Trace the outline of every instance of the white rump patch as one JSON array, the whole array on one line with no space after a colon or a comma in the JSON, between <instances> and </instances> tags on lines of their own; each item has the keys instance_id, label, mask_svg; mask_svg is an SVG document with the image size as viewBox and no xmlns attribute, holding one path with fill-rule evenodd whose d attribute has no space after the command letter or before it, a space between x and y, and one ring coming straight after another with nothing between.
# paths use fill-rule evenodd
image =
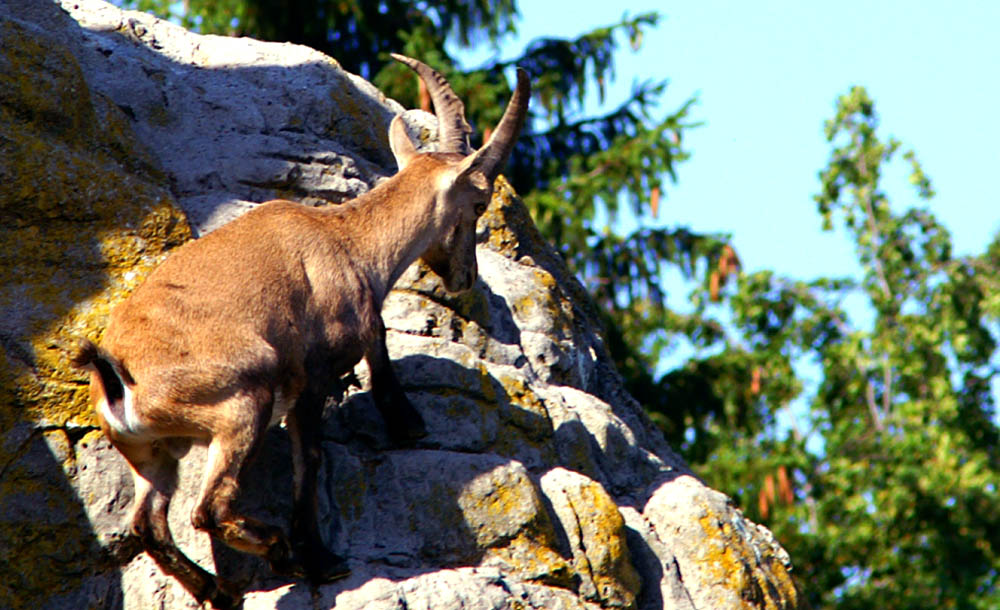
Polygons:
<instances>
[{"instance_id":1,"label":"white rump patch","mask_svg":"<svg viewBox=\"0 0 1000 610\"><path fill-rule=\"evenodd\" d=\"M122 383L123 393L123 413L124 421L116 416L110 407L106 396L102 397L98 406L99 411L109 426L122 436L142 436L146 431L146 427L140 419L134 405L134 394L126 384Z\"/></svg>"}]
</instances>

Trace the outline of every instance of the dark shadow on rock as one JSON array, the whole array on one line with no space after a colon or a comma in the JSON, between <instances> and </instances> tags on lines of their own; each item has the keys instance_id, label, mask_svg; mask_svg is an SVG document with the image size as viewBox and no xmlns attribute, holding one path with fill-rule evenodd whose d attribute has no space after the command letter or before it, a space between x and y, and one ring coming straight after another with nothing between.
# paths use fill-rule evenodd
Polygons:
<instances>
[{"instance_id":1,"label":"dark shadow on rock","mask_svg":"<svg viewBox=\"0 0 1000 610\"><path fill-rule=\"evenodd\" d=\"M521 345L521 333L514 319L511 311L505 299L493 292L490 286L480 278L473 289L483 291L490 310L490 321L484 328L485 332L494 340L507 345Z\"/></svg>"},{"instance_id":2,"label":"dark shadow on rock","mask_svg":"<svg viewBox=\"0 0 1000 610\"><path fill-rule=\"evenodd\" d=\"M551 424L545 416L519 407L499 380L481 370L468 368L452 360L423 354L411 354L394 361L393 366L410 400L422 414L428 427L429 436L415 443L416 448L488 452L496 442L502 425L511 425L535 436L551 436ZM334 409L335 417L327 423L326 434L332 439L357 447L359 443L369 447L384 449L393 447L384 432L384 423L367 391L355 391L348 395L343 404Z\"/></svg>"},{"instance_id":3,"label":"dark shadow on rock","mask_svg":"<svg viewBox=\"0 0 1000 610\"><path fill-rule=\"evenodd\" d=\"M117 609L122 606L121 576L117 566L119 556L134 555L138 550L126 541L101 545L78 493L78 484L88 474L80 471L88 466L74 460L82 441L76 434L68 435L60 430L42 432L36 430L14 448L14 460L0 471L0 484L3 488L4 500L0 518L0 606L13 608L57 610L83 608ZM4 441L14 440L6 434Z\"/></svg>"},{"instance_id":4,"label":"dark shadow on rock","mask_svg":"<svg viewBox=\"0 0 1000 610\"><path fill-rule=\"evenodd\" d=\"M660 584L663 577L663 571L661 561L640 534L631 528L626 527L626 538L633 564L642 577L642 584L636 602L638 610L659 610L665 607Z\"/></svg>"}]
</instances>

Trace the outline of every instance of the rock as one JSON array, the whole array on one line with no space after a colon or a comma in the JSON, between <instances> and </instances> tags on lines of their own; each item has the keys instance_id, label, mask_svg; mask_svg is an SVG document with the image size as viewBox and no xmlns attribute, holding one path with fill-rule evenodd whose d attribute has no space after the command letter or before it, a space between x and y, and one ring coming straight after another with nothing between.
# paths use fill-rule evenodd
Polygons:
<instances>
[{"instance_id":1,"label":"rock","mask_svg":"<svg viewBox=\"0 0 1000 610\"><path fill-rule=\"evenodd\" d=\"M656 489L642 513L658 539L672 541L676 563L685 579L694 578L702 585L696 589L687 589L695 608L723 608L738 607L742 604L752 607L785 607L795 603L794 588L790 575L791 565L790 558L764 527L748 522L723 494L706 490L702 484L690 476L683 476Z\"/></svg>"},{"instance_id":2,"label":"rock","mask_svg":"<svg viewBox=\"0 0 1000 610\"><path fill-rule=\"evenodd\" d=\"M403 109L331 59L304 47L194 34L141 13L123 11L99 0L5 0L0 6L0 256L0 608L195 608L194 600L139 549L123 528L133 489L126 466L95 427L84 377L67 365L77 337L99 338L109 311L175 246L216 227L262 201L283 196L316 206L352 198L396 171L385 139L390 118ZM502 178L479 228L480 278L473 290L458 296L445 293L435 275L419 263L409 269L384 306L389 352L408 395L427 421L429 436L411 449L390 449L367 390L352 387L341 404L329 404L324 419L319 501L323 542L348 558L354 573L345 580L317 588L275 577L261 560L227 549L190 527L189 517L206 449L195 446L183 460L169 520L178 543L192 558L248 590L244 608L483 608L793 608L799 604L789 559L772 536L695 478L624 389L601 342L599 320L582 287L540 235L516 194ZM246 512L287 528L292 503L287 433L271 430L260 454L245 477L240 502ZM433 117L409 110L407 125L421 148L434 148Z\"/></svg>"},{"instance_id":3,"label":"rock","mask_svg":"<svg viewBox=\"0 0 1000 610\"><path fill-rule=\"evenodd\" d=\"M615 502L599 483L583 475L560 468L552 468L541 478L541 486L558 519L571 550L573 567L582 580L578 591L584 599L597 602L606 607L633 607L642 582L633 565L627 542L625 522Z\"/></svg>"}]
</instances>

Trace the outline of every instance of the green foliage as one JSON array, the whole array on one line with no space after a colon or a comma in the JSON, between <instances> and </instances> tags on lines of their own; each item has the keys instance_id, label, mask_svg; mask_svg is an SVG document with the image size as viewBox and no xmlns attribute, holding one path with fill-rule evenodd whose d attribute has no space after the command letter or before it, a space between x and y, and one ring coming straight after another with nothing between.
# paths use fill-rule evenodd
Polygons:
<instances>
[{"instance_id":1,"label":"green foliage","mask_svg":"<svg viewBox=\"0 0 1000 610\"><path fill-rule=\"evenodd\" d=\"M817 607L858 608L993 608L1000 602L997 579L1000 566L1000 452L995 406L988 387L998 371L992 359L997 341L997 243L984 256L955 258L948 233L925 208L894 209L882 184L882 172L901 149L898 140L880 140L874 104L863 89L856 88L838 100L836 115L826 124L826 136L832 147L830 161L820 174L821 188L815 202L827 228L840 221L855 241L864 276L855 280L822 280L807 284L758 273L743 277L731 302L735 331L751 353L766 358L775 381L794 391L794 361L810 361L820 372L806 422L817 449L808 450L802 434L778 435L772 427L760 436L750 429L729 428L733 446L717 451L701 470L712 482L736 493L747 511L768 524L791 552L811 603ZM767 480L780 467L794 473L795 500L784 503L766 493ZM930 183L911 151L904 155L918 202L934 195ZM862 296L869 306L858 323L844 306L845 299ZM770 395L764 391L770 410L779 410L794 393ZM737 388L743 382L735 375L728 383Z\"/></svg>"}]
</instances>

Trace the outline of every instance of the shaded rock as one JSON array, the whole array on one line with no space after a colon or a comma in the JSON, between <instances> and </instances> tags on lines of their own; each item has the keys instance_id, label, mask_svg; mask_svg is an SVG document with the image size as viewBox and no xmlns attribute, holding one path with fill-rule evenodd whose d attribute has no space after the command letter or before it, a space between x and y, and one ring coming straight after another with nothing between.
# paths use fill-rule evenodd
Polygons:
<instances>
[{"instance_id":1,"label":"shaded rock","mask_svg":"<svg viewBox=\"0 0 1000 610\"><path fill-rule=\"evenodd\" d=\"M166 176L139 142L126 115L91 87L73 48L42 24L69 21L57 6L44 2L0 7L0 311L0 497L0 607L35 600L75 589L60 605L79 607L75 601L106 597L113 570L102 561L102 549L89 524L92 497L81 495L74 482L100 469L109 476L101 485L118 482L121 466L117 457L98 463L81 456L82 436L93 423L80 374L68 368L67 349L81 336L103 325L110 307L139 282L169 248L191 237L187 224L170 191ZM21 9L17 14L40 19L35 23L10 19L7 11Z\"/></svg>"},{"instance_id":2,"label":"shaded rock","mask_svg":"<svg viewBox=\"0 0 1000 610\"><path fill-rule=\"evenodd\" d=\"M99 0L5 0L0 8L0 457L0 608L194 608L194 601L124 534L132 487L124 462L99 433L86 400L86 379L66 365L76 337L99 338L109 311L175 246L220 225L267 198L287 197L313 205L335 203L363 192L396 170L386 142L387 125L400 107L331 59L304 47L194 34L141 13L122 11ZM182 461L169 521L180 547L195 560L247 590L245 608L792 608L798 604L787 556L766 530L748 521L720 495L694 478L624 388L602 345L599 320L582 287L539 234L520 199L502 178L478 228L480 280L463 295L447 295L436 276L419 262L408 270L384 306L389 352L408 395L427 421L429 435L411 449L390 449L367 390L364 366L356 371L362 384L324 414L319 506L324 544L348 558L354 573L345 580L318 588L276 577L261 560L227 549L190 527L190 514L205 457L205 447L193 446ZM240 504L245 512L287 528L292 503L288 436L280 427L270 431L260 454L244 478ZM433 149L436 129L427 113L409 111L406 124L421 148Z\"/></svg>"}]
</instances>

